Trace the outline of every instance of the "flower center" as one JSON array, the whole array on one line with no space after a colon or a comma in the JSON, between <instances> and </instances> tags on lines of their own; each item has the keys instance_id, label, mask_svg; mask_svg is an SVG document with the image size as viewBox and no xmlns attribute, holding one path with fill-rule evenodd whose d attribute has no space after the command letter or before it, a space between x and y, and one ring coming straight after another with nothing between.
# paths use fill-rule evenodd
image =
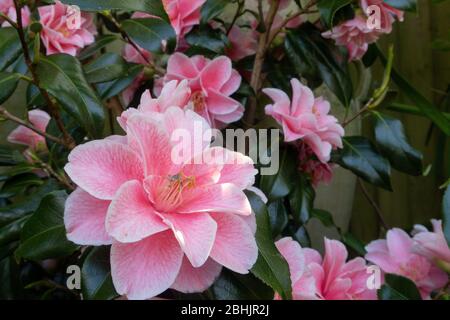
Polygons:
<instances>
[{"instance_id":1,"label":"flower center","mask_svg":"<svg viewBox=\"0 0 450 320\"><path fill-rule=\"evenodd\" d=\"M168 212L175 208L182 203L182 196L183 190L193 188L195 185L195 176L186 176L182 173L177 174L172 176L168 176L164 182L159 190L157 198L157 209L164 212Z\"/></svg>"},{"instance_id":2,"label":"flower center","mask_svg":"<svg viewBox=\"0 0 450 320\"><path fill-rule=\"evenodd\" d=\"M205 99L205 98L202 92L201 91L197 91L192 94L191 99L192 102L194 107L194 111L201 114L205 109L205 104L206 106Z\"/></svg>"}]
</instances>

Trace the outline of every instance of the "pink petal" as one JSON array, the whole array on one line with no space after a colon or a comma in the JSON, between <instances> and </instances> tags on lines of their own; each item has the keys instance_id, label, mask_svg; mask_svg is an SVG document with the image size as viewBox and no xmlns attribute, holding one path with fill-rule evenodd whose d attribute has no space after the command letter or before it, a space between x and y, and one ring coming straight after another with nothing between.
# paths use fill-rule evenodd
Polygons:
<instances>
[{"instance_id":1,"label":"pink petal","mask_svg":"<svg viewBox=\"0 0 450 320\"><path fill-rule=\"evenodd\" d=\"M289 266L291 280L293 284L300 279L305 270L305 261L300 244L289 237L285 237L277 241L275 244L277 248L286 260Z\"/></svg>"},{"instance_id":2,"label":"pink petal","mask_svg":"<svg viewBox=\"0 0 450 320\"><path fill-rule=\"evenodd\" d=\"M73 242L82 245L104 245L111 244L111 239L105 229L105 222L107 210L110 203L110 201L101 200L93 197L89 194L80 188L78 188L70 194L65 203L64 218L64 222L66 229L68 239Z\"/></svg>"},{"instance_id":3,"label":"pink petal","mask_svg":"<svg viewBox=\"0 0 450 320\"><path fill-rule=\"evenodd\" d=\"M214 282L221 272L222 266L211 259L208 259L201 267L197 268L192 267L188 259L185 256L179 273L175 281L172 285L171 288L184 293L189 293L202 292L209 288Z\"/></svg>"},{"instance_id":4,"label":"pink petal","mask_svg":"<svg viewBox=\"0 0 450 320\"><path fill-rule=\"evenodd\" d=\"M411 254L411 249L413 244L412 240L407 233L402 230L398 228L395 228L388 231L386 236L387 244L390 254L397 261L407 261Z\"/></svg>"},{"instance_id":5,"label":"pink petal","mask_svg":"<svg viewBox=\"0 0 450 320\"><path fill-rule=\"evenodd\" d=\"M189 214L162 214L165 223L171 227L175 237L178 241L182 250L183 250L193 267L199 267L203 265L207 259L213 246L216 234L217 226L216 222L210 217L208 213L193 213Z\"/></svg>"},{"instance_id":6,"label":"pink petal","mask_svg":"<svg viewBox=\"0 0 450 320\"><path fill-rule=\"evenodd\" d=\"M232 214L218 213L212 213L211 216L216 222L218 227L216 235L216 239L210 256L217 262L231 270L243 274L247 274L257 260L258 254L258 250L253 233L248 224L239 217Z\"/></svg>"},{"instance_id":7,"label":"pink petal","mask_svg":"<svg viewBox=\"0 0 450 320\"><path fill-rule=\"evenodd\" d=\"M157 295L163 292L173 284L178 274L181 267L183 257L183 253L178 244L171 231L163 231L138 242L128 244L124 244L117 242L113 243L111 250L111 270L114 286L118 293L122 295L126 295L129 299L148 299Z\"/></svg>"},{"instance_id":8,"label":"pink petal","mask_svg":"<svg viewBox=\"0 0 450 320\"><path fill-rule=\"evenodd\" d=\"M226 155L226 162L221 171L220 176L219 183L231 183L242 189L246 189L254 184L257 171L254 167L254 163L252 159L248 157L241 153L232 151L225 149Z\"/></svg>"},{"instance_id":9,"label":"pink petal","mask_svg":"<svg viewBox=\"0 0 450 320\"><path fill-rule=\"evenodd\" d=\"M147 197L143 189L141 182L134 180L127 182L120 187L109 208L106 220L106 230L113 238L123 243L134 242L141 240L151 235L168 229L168 226L162 222L162 219L158 216Z\"/></svg>"},{"instance_id":10,"label":"pink petal","mask_svg":"<svg viewBox=\"0 0 450 320\"><path fill-rule=\"evenodd\" d=\"M182 80L186 78L189 79L195 78L199 72L196 67L193 63L190 58L183 54L177 52L170 56L167 65L167 74L169 79L171 80L173 79Z\"/></svg>"},{"instance_id":11,"label":"pink petal","mask_svg":"<svg viewBox=\"0 0 450 320\"><path fill-rule=\"evenodd\" d=\"M142 176L143 170L141 161L138 155L126 145L112 141L104 140L95 140L78 146L69 154L68 161L64 169L70 177L76 184L95 197L100 199L109 200L113 199L115 193L122 184L131 180L142 180Z\"/></svg>"},{"instance_id":12,"label":"pink petal","mask_svg":"<svg viewBox=\"0 0 450 320\"><path fill-rule=\"evenodd\" d=\"M200 77L201 83L203 88L207 91L214 90L219 91L227 82L229 78L230 80L232 69L232 65L231 61L228 57L224 56L220 56L211 61L202 71Z\"/></svg>"}]
</instances>

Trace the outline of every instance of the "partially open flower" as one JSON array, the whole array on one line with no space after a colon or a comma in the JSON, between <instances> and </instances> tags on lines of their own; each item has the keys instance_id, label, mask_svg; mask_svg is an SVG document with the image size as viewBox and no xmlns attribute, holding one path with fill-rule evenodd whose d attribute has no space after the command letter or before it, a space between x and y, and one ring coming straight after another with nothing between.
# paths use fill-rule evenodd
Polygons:
<instances>
[{"instance_id":1,"label":"partially open flower","mask_svg":"<svg viewBox=\"0 0 450 320\"><path fill-rule=\"evenodd\" d=\"M10 19L15 22L17 22L17 16L15 7L14 2L13 0L0 0L0 13L4 14L6 16ZM28 7L29 6L24 6L21 10L22 25L25 27L29 25L30 21L30 11ZM6 27L10 26L10 23L0 17L0 23L2 27Z\"/></svg>"}]
</instances>

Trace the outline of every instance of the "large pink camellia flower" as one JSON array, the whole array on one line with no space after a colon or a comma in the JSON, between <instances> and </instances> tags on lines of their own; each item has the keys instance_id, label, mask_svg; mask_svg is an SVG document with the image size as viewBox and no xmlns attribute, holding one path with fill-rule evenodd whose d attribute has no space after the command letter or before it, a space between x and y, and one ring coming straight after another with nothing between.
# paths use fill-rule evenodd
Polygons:
<instances>
[{"instance_id":1,"label":"large pink camellia flower","mask_svg":"<svg viewBox=\"0 0 450 320\"><path fill-rule=\"evenodd\" d=\"M274 104L267 105L265 108L266 114L272 116L276 121L282 125L285 141L289 142L301 139L312 149L319 160L324 163L329 161L332 148L342 148L342 137L345 131L334 116L329 115L330 107L329 102L320 97L315 99L312 91L307 87L301 84L298 79L292 79L291 81L293 96L291 101L286 93L278 89L272 88L263 89L263 92L273 100Z\"/></svg>"},{"instance_id":2,"label":"large pink camellia flower","mask_svg":"<svg viewBox=\"0 0 450 320\"><path fill-rule=\"evenodd\" d=\"M111 270L113 282L117 292L131 299L144 299L153 297L170 288L183 292L201 292L211 285L224 266L238 273L247 273L257 259L257 248L254 236L256 226L249 202L243 190L253 185L256 172L251 159L241 154L217 147L210 147L211 131L205 120L193 111L172 107L161 113L148 114L142 113L132 114L126 121L126 137L114 136L102 140L92 141L76 147L70 154L65 170L78 187L67 199L64 216L68 239L78 244L97 245L112 243L111 256ZM186 139L176 140L180 133Z\"/></svg>"},{"instance_id":3,"label":"large pink camellia flower","mask_svg":"<svg viewBox=\"0 0 450 320\"><path fill-rule=\"evenodd\" d=\"M182 80L187 79L191 92L190 100L193 104L194 111L204 117L212 127L222 127L226 124L234 122L238 120L243 116L244 108L239 102L231 98L230 95L237 91L241 82L241 77L237 71L232 68L231 60L225 56L221 56L211 60L199 55L190 58L181 53L175 53L169 58L165 80L167 82L171 80Z\"/></svg>"},{"instance_id":4,"label":"large pink camellia flower","mask_svg":"<svg viewBox=\"0 0 450 320\"><path fill-rule=\"evenodd\" d=\"M95 39L96 31L93 21L93 15L82 12L79 23L76 21L71 22L70 19L77 19L73 15L69 20L69 14L68 7L57 0L54 5L50 5L39 7L40 22L43 28L41 32L41 38L43 43L46 48L47 55L58 53L65 53L74 56L84 47L93 43Z\"/></svg>"},{"instance_id":5,"label":"large pink camellia flower","mask_svg":"<svg viewBox=\"0 0 450 320\"><path fill-rule=\"evenodd\" d=\"M189 32L195 25L199 24L201 15L201 7L207 0L163 0L163 4L166 11L169 17L171 24L179 38L183 38L185 34Z\"/></svg>"},{"instance_id":6,"label":"large pink camellia flower","mask_svg":"<svg viewBox=\"0 0 450 320\"><path fill-rule=\"evenodd\" d=\"M360 14L355 16L353 19L346 21L332 28L332 30L322 33L322 37L333 39L335 40L336 45L346 47L348 51L348 57L349 61L358 60L362 58L367 51L370 44L376 42L380 35L380 30L370 29L367 25L367 21L366 17Z\"/></svg>"},{"instance_id":7,"label":"large pink camellia flower","mask_svg":"<svg viewBox=\"0 0 450 320\"><path fill-rule=\"evenodd\" d=\"M403 21L404 12L393 7L388 4L383 0L361 0L360 3L361 7L366 15L370 16L375 13L369 11L369 6L376 6L379 8L380 18L379 16L380 22L381 32L389 34L392 30L392 24L395 22L396 18L400 21Z\"/></svg>"},{"instance_id":8,"label":"large pink camellia flower","mask_svg":"<svg viewBox=\"0 0 450 320\"><path fill-rule=\"evenodd\" d=\"M47 149L45 138L34 131L24 126L19 126L15 129L8 135L7 139L10 143L26 145L33 151L43 151ZM50 120L50 116L46 112L41 110L36 109L28 112L28 120L33 126L41 131L45 132L47 126Z\"/></svg>"},{"instance_id":9,"label":"large pink camellia flower","mask_svg":"<svg viewBox=\"0 0 450 320\"><path fill-rule=\"evenodd\" d=\"M367 282L369 275L366 269L366 263L364 259L359 257L346 262L348 254L346 248L340 241L325 239L325 254L323 260L318 252L313 249L300 247L299 243L288 237L276 241L276 246L288 263L291 275L292 287L292 294L294 299L299 300L372 300L376 299L376 289L368 289ZM275 298L279 298L277 294Z\"/></svg>"},{"instance_id":10,"label":"large pink camellia flower","mask_svg":"<svg viewBox=\"0 0 450 320\"><path fill-rule=\"evenodd\" d=\"M0 0L0 13L4 14L6 16L10 19L15 22L17 22L17 16L15 7L14 2L13 0ZM22 25L25 27L29 25L30 21L30 11L28 7L29 6L25 6L21 9ZM10 26L10 22L6 21L0 17L0 23L2 27L6 27Z\"/></svg>"},{"instance_id":11,"label":"large pink camellia flower","mask_svg":"<svg viewBox=\"0 0 450 320\"><path fill-rule=\"evenodd\" d=\"M413 250L418 253L426 257L432 261L437 261L439 260L446 263L450 265L450 248L443 232L442 221L433 219L431 220L433 227L433 232L427 230L424 226L418 225L415 226L414 245Z\"/></svg>"},{"instance_id":12,"label":"large pink camellia flower","mask_svg":"<svg viewBox=\"0 0 450 320\"><path fill-rule=\"evenodd\" d=\"M406 232L397 228L387 231L386 240L377 240L373 241L366 246L367 253L365 257L367 260L379 266L384 272L389 273L397 274L408 278L415 282L423 298L429 298L431 292L444 286L448 280L447 275L431 263L431 261L413 251L414 242Z\"/></svg>"}]
</instances>

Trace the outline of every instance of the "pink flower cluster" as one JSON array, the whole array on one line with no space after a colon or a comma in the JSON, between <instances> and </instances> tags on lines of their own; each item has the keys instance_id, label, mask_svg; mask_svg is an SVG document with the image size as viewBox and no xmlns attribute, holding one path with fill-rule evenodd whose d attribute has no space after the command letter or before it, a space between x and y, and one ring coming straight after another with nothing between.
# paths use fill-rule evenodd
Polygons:
<instances>
[{"instance_id":1,"label":"pink flower cluster","mask_svg":"<svg viewBox=\"0 0 450 320\"><path fill-rule=\"evenodd\" d=\"M183 38L195 25L199 24L200 20L200 15L201 7L207 0L163 0L163 4L166 11L169 17L171 24L179 38Z\"/></svg>"},{"instance_id":2,"label":"pink flower cluster","mask_svg":"<svg viewBox=\"0 0 450 320\"><path fill-rule=\"evenodd\" d=\"M256 261L258 253L254 235L256 228L254 215L243 190L253 185L256 172L251 159L241 154L218 147L210 147L211 131L207 122L195 112L174 106L184 99L184 82L178 90L170 91L165 87L159 100L149 100L147 108L156 110L166 102L172 106L158 112L130 112L123 123L127 136L113 136L79 145L70 154L65 170L78 187L69 197L66 203L64 218L68 239L80 245L97 245L112 244L111 255L111 269L113 282L117 292L131 299L146 299L157 295L170 288L183 292L201 292L212 284L224 266L238 273L246 274ZM173 141L173 135L178 129L188 133L189 141ZM174 150L179 150L179 159L174 161ZM200 146L198 142L198 128L202 128L200 135ZM167 86L177 86L176 82L171 82Z\"/></svg>"},{"instance_id":3,"label":"pink flower cluster","mask_svg":"<svg viewBox=\"0 0 450 320\"><path fill-rule=\"evenodd\" d=\"M324 163L320 161L315 157L314 153L310 147L303 142L304 141L299 140L295 145L298 155L298 167L299 171L306 174L310 177L312 184L316 187L322 182L326 184L330 183L333 177L333 165L328 163Z\"/></svg>"},{"instance_id":4,"label":"pink flower cluster","mask_svg":"<svg viewBox=\"0 0 450 320\"><path fill-rule=\"evenodd\" d=\"M429 298L432 291L440 289L448 282L448 277L446 273L438 268L434 263L435 259L441 259L449 261L450 254L450 250L443 236L442 229L438 221L433 222L435 228L435 232L429 232L420 227L420 232L413 239L403 230L396 228L392 229L387 232L386 239L377 240L373 241L366 246L367 253L365 258L380 267L383 272L397 274L411 279L417 286L423 298L425 299Z\"/></svg>"},{"instance_id":5,"label":"pink flower cluster","mask_svg":"<svg viewBox=\"0 0 450 320\"><path fill-rule=\"evenodd\" d=\"M15 7L14 2L13 0L0 0L0 13L4 14L6 16L10 19L15 22L17 22L17 16ZM24 27L25 27L29 25L30 21L30 11L28 7L29 6L25 6L21 9L22 23ZM0 17L0 24L3 28L4 27L10 26L10 23Z\"/></svg>"},{"instance_id":6,"label":"pink flower cluster","mask_svg":"<svg viewBox=\"0 0 450 320\"><path fill-rule=\"evenodd\" d=\"M317 251L309 248L301 248L300 244L290 238L284 238L276 241L276 246L288 263L291 276L293 299L298 300L372 300L376 299L376 289L368 289L367 282L368 276L366 263L363 258L356 258L347 262L348 253L345 247L340 241L325 239L325 253L323 259ZM275 298L279 298L277 294Z\"/></svg>"},{"instance_id":7,"label":"pink flower cluster","mask_svg":"<svg viewBox=\"0 0 450 320\"><path fill-rule=\"evenodd\" d=\"M392 30L392 25L396 19L403 22L403 12L394 8L387 4L382 0L361 0L360 5L365 13L357 13L355 17L351 20L346 21L326 32L321 35L326 38L334 39L337 45L347 47L349 55L349 61L358 60L362 58L367 51L369 44L376 42L381 34L389 34ZM371 11L374 6L379 9ZM374 25L370 25L373 19Z\"/></svg>"},{"instance_id":8,"label":"pink flower cluster","mask_svg":"<svg viewBox=\"0 0 450 320\"><path fill-rule=\"evenodd\" d=\"M50 5L39 7L40 22L43 28L41 32L41 39L46 49L48 55L59 53L65 53L74 56L84 47L93 43L95 39L96 29L93 21L93 17L91 14L81 13L79 24L76 20L72 23L69 19L69 16L68 7L57 0L54 5ZM73 16L70 19L77 19L77 17Z\"/></svg>"},{"instance_id":9,"label":"pink flower cluster","mask_svg":"<svg viewBox=\"0 0 450 320\"><path fill-rule=\"evenodd\" d=\"M278 89L272 88L263 89L263 92L275 102L265 107L266 114L272 116L282 127L285 141L289 142L301 139L312 150L319 161L326 164L330 159L332 149L342 147L342 138L344 134L344 130L335 117L330 115L330 103L321 97L314 98L313 92L307 87L300 83L299 79L292 79L291 82L293 95L291 100L286 93Z\"/></svg>"}]
</instances>

